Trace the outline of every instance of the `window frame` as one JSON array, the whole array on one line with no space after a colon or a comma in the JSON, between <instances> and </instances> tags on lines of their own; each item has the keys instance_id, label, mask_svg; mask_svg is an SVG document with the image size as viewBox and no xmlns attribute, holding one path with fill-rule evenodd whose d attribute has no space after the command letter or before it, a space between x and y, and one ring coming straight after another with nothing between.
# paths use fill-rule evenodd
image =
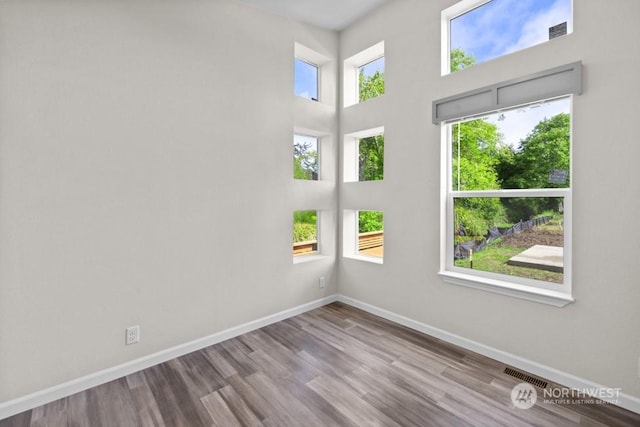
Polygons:
<instances>
[{"instance_id":1,"label":"window frame","mask_svg":"<svg viewBox=\"0 0 640 427\"><path fill-rule=\"evenodd\" d=\"M572 293L572 197L573 179L569 188L508 189L484 190L453 190L453 150L452 129L453 125L504 110L490 110L472 117L448 120L441 123L441 151L442 177L441 262L439 274L445 282L502 294L561 307L573 302ZM563 284L559 285L538 280L478 270L455 266L454 251L454 199L469 197L562 197L564 210L563 224L564 234L563 259ZM515 109L538 103L551 101L555 99L569 98L570 130L570 163L569 174L572 175L573 149L573 95L569 94L565 96L539 100L512 106L509 110Z\"/></svg>"},{"instance_id":2,"label":"window frame","mask_svg":"<svg viewBox=\"0 0 640 427\"><path fill-rule=\"evenodd\" d=\"M455 73L451 71L451 21L475 9L480 8L493 0L462 0L457 3L445 9L441 13L441 76ZM550 39L543 42L539 43L492 58L486 61L479 62L478 64L494 60L513 53L523 51L539 45L547 43L554 39ZM574 10L573 0L571 0L571 23L567 22L568 26L566 36L573 33Z\"/></svg>"},{"instance_id":3,"label":"window frame","mask_svg":"<svg viewBox=\"0 0 640 427\"><path fill-rule=\"evenodd\" d=\"M295 175L293 176L294 180L299 181L317 182L323 180L322 166L322 162L321 143L322 137L314 134L311 132L299 132L294 130L293 137L294 141L293 146L295 147L295 137L310 138L315 139L316 146L317 160L317 175L316 179L303 179L295 178ZM294 162L295 160L295 154L294 156ZM296 173L293 170L292 173Z\"/></svg>"},{"instance_id":4,"label":"window frame","mask_svg":"<svg viewBox=\"0 0 640 427\"><path fill-rule=\"evenodd\" d=\"M296 68L295 63L298 61L309 66L314 68L316 73L315 80L315 90L316 98L310 97L306 97L294 92L295 96L315 102L319 102L320 92L320 67L316 64L315 64L308 60L298 57L294 57L294 83L296 78L295 69Z\"/></svg>"}]
</instances>

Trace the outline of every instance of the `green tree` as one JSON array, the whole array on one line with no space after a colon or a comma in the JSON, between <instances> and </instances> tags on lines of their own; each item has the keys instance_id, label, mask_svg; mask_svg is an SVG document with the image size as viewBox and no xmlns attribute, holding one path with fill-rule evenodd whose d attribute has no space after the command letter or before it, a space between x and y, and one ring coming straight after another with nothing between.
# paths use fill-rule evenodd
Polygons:
<instances>
[{"instance_id":1,"label":"green tree","mask_svg":"<svg viewBox=\"0 0 640 427\"><path fill-rule=\"evenodd\" d=\"M376 71L372 76L365 76L363 68L361 68L358 76L359 90L359 103L384 94L385 90L384 72Z\"/></svg>"},{"instance_id":2,"label":"green tree","mask_svg":"<svg viewBox=\"0 0 640 427\"><path fill-rule=\"evenodd\" d=\"M477 119L452 125L452 177L453 189L458 191L501 189L500 181L496 169L502 158L510 155L510 149L502 143L502 136L498 131L497 126L484 119ZM488 230L496 224L505 221L505 212L499 198L477 198L457 198L454 205L455 231L464 230L467 235L481 236L486 234Z\"/></svg>"},{"instance_id":3,"label":"green tree","mask_svg":"<svg viewBox=\"0 0 640 427\"><path fill-rule=\"evenodd\" d=\"M471 55L466 53L460 48L456 48L450 50L450 71L453 72L465 69L472 65L476 63L475 58Z\"/></svg>"},{"instance_id":4,"label":"green tree","mask_svg":"<svg viewBox=\"0 0 640 427\"><path fill-rule=\"evenodd\" d=\"M384 165L384 136L382 135L370 136L372 137L363 138L358 141L359 159L359 181L381 180L383 179Z\"/></svg>"},{"instance_id":5,"label":"green tree","mask_svg":"<svg viewBox=\"0 0 640 427\"><path fill-rule=\"evenodd\" d=\"M510 159L504 159L497 169L503 184L503 188L529 189L534 188L565 188L570 186L569 178L570 156L570 116L566 113L562 113L547 119L542 120L525 139L521 140ZM511 220L527 219L549 209L555 210L557 206L557 200L550 198L520 198L516 199L506 199L505 203ZM549 183L549 177L551 170L562 170L567 172L567 181L563 183Z\"/></svg>"},{"instance_id":6,"label":"green tree","mask_svg":"<svg viewBox=\"0 0 640 427\"><path fill-rule=\"evenodd\" d=\"M296 142L294 145L294 155L293 159L294 171L294 179L311 180L315 180L318 176L318 155L317 148L308 142Z\"/></svg>"},{"instance_id":7,"label":"green tree","mask_svg":"<svg viewBox=\"0 0 640 427\"><path fill-rule=\"evenodd\" d=\"M383 230L383 212L379 211L358 211L358 223L359 233L362 233L375 231L379 231Z\"/></svg>"}]
</instances>

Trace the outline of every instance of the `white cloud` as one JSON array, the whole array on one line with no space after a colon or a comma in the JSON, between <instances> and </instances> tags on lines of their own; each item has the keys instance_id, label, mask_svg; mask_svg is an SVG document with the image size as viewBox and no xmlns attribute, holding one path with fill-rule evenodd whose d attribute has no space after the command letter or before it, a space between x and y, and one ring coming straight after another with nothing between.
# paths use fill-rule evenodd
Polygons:
<instances>
[{"instance_id":1,"label":"white cloud","mask_svg":"<svg viewBox=\"0 0 640 427\"><path fill-rule=\"evenodd\" d=\"M551 7L551 8L536 15L527 21L522 30L520 37L515 43L505 48L504 54L520 50L543 42L549 40L549 28L563 22L567 22L568 28L568 32L571 32L571 5L569 1L565 0L557 0Z\"/></svg>"}]
</instances>

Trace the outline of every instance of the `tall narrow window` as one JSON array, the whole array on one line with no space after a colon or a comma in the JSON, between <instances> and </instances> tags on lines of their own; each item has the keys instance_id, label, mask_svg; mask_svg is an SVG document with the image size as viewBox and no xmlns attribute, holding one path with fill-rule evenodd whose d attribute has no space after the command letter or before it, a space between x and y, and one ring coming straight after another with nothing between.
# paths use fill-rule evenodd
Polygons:
<instances>
[{"instance_id":1,"label":"tall narrow window","mask_svg":"<svg viewBox=\"0 0 640 427\"><path fill-rule=\"evenodd\" d=\"M357 250L358 254L382 258L384 253L384 241L383 212L379 211L358 211L358 245Z\"/></svg>"},{"instance_id":2,"label":"tall narrow window","mask_svg":"<svg viewBox=\"0 0 640 427\"><path fill-rule=\"evenodd\" d=\"M572 32L572 0L542 0L530 1L508 0L464 0L442 12L443 68L442 73L445 74L466 68L474 64L483 62L536 45Z\"/></svg>"},{"instance_id":3,"label":"tall narrow window","mask_svg":"<svg viewBox=\"0 0 640 427\"><path fill-rule=\"evenodd\" d=\"M305 211L295 211L293 214L293 256L308 255L318 253L318 211L312 210Z\"/></svg>"},{"instance_id":4,"label":"tall narrow window","mask_svg":"<svg viewBox=\"0 0 640 427\"><path fill-rule=\"evenodd\" d=\"M318 66L309 62L296 58L294 68L294 91L295 95L315 101L318 101Z\"/></svg>"},{"instance_id":5,"label":"tall narrow window","mask_svg":"<svg viewBox=\"0 0 640 427\"><path fill-rule=\"evenodd\" d=\"M293 151L293 169L294 179L307 180L319 180L319 159L318 138L313 136L303 135L294 134Z\"/></svg>"},{"instance_id":6,"label":"tall narrow window","mask_svg":"<svg viewBox=\"0 0 640 427\"><path fill-rule=\"evenodd\" d=\"M385 60L383 56L363 65L358 68L358 94L359 102L363 102L367 100L384 94L385 90L384 71Z\"/></svg>"}]
</instances>

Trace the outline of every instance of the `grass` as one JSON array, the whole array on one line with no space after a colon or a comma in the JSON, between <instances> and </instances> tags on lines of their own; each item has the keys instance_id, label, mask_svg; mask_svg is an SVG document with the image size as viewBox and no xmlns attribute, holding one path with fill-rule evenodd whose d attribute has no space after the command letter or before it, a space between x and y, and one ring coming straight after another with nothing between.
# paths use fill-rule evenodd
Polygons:
<instances>
[{"instance_id":1,"label":"grass","mask_svg":"<svg viewBox=\"0 0 640 427\"><path fill-rule=\"evenodd\" d=\"M561 284L563 283L563 273L559 273L530 268L508 265L507 262L511 257L527 249L526 247L522 247L503 245L498 246L492 245L488 245L484 250L473 254L473 268L478 270L520 277L528 278ZM459 267L470 268L470 259L455 260L455 265Z\"/></svg>"}]
</instances>

